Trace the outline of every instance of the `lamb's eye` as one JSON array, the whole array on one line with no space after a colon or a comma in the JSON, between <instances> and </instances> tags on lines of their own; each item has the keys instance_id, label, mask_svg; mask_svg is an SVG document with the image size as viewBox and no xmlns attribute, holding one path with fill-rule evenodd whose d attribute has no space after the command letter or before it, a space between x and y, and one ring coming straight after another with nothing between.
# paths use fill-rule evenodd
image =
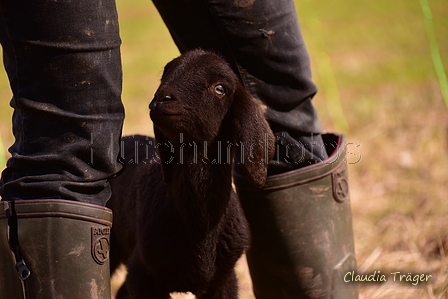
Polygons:
<instances>
[{"instance_id":1,"label":"lamb's eye","mask_svg":"<svg viewBox=\"0 0 448 299\"><path fill-rule=\"evenodd\" d=\"M221 84L217 84L214 89L216 93L216 94L220 95L224 95L225 93L224 87Z\"/></svg>"}]
</instances>

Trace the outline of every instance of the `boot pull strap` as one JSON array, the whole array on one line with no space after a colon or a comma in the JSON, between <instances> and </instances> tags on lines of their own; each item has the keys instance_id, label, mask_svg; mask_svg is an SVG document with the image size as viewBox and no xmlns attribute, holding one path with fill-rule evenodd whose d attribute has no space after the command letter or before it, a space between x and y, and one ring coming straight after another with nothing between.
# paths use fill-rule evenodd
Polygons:
<instances>
[{"instance_id":1,"label":"boot pull strap","mask_svg":"<svg viewBox=\"0 0 448 299\"><path fill-rule=\"evenodd\" d=\"M5 212L8 219L9 233L9 239L10 247L14 254L16 262L16 266L18 273L19 278L22 280L26 280L30 276L31 272L27 266L22 256L20 249L18 235L18 218L15 209L15 201L6 201L5 208Z\"/></svg>"}]
</instances>

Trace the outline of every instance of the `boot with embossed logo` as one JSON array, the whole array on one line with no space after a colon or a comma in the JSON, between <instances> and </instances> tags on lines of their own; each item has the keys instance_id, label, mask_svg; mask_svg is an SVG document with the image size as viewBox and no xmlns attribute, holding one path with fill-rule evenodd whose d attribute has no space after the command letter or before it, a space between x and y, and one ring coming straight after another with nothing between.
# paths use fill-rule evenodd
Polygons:
<instances>
[{"instance_id":1,"label":"boot with embossed logo","mask_svg":"<svg viewBox=\"0 0 448 299\"><path fill-rule=\"evenodd\" d=\"M0 299L110 299L109 247L112 218L112 212L107 208L85 203L63 200L46 199L40 200L0 201Z\"/></svg>"},{"instance_id":2,"label":"boot with embossed logo","mask_svg":"<svg viewBox=\"0 0 448 299\"><path fill-rule=\"evenodd\" d=\"M318 163L283 173L269 176L263 189L254 189L242 177L235 173L235 185L250 226L251 234L251 246L247 254L247 258L253 283L254 293L257 299L284 299L288 298L301 299L354 299L359 297L356 284L344 282L344 274L356 270L356 264L348 181L347 176L346 145L344 136L324 133L323 138L328 158Z\"/></svg>"}]
</instances>

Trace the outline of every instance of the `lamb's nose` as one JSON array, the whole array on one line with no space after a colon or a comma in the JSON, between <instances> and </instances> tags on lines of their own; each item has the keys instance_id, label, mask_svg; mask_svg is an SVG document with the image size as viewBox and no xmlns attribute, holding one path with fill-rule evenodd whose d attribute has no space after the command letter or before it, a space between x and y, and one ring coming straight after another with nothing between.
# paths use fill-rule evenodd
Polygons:
<instances>
[{"instance_id":1,"label":"lamb's nose","mask_svg":"<svg viewBox=\"0 0 448 299\"><path fill-rule=\"evenodd\" d=\"M151 110L156 109L158 105L162 103L167 101L172 100L171 96L166 95L166 96L159 97L155 96L151 102L149 106L149 107Z\"/></svg>"}]
</instances>

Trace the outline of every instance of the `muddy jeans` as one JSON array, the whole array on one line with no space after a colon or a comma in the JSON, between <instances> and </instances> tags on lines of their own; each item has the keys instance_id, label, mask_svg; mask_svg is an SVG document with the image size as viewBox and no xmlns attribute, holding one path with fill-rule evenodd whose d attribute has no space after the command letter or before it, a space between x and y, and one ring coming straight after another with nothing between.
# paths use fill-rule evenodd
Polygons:
<instances>
[{"instance_id":1,"label":"muddy jeans","mask_svg":"<svg viewBox=\"0 0 448 299\"><path fill-rule=\"evenodd\" d=\"M271 163L270 173L274 174L318 162L327 157L320 133L322 129L311 101L318 90L311 80L310 60L302 36L293 0L279 0L275 1L263 0L215 0L193 1L171 0L153 0L181 53L199 47L206 50L211 50L220 54L230 62L249 92L266 106L266 117L277 136L278 146L277 159Z\"/></svg>"},{"instance_id":2,"label":"muddy jeans","mask_svg":"<svg viewBox=\"0 0 448 299\"><path fill-rule=\"evenodd\" d=\"M58 198L104 205L111 195L107 179L122 168L117 160L124 110L121 101L121 65L119 48L121 42L118 31L118 21L114 0L93 1L89 0L71 1L45 1L1 0L0 5L0 38L3 49L4 62L13 94L11 105L14 109L12 122L15 142L9 150L12 156L7 162L7 168L3 171L0 186L0 194L3 200Z\"/></svg>"},{"instance_id":3,"label":"muddy jeans","mask_svg":"<svg viewBox=\"0 0 448 299\"><path fill-rule=\"evenodd\" d=\"M114 0L92 1L44 1L2 0L0 7L0 37L3 48L5 67L9 77L13 94L11 105L14 109L13 126L15 142L9 150L12 156L2 174L0 194L4 200L50 198L60 198L104 205L111 194L107 179L121 169L116 160L124 113L120 98L121 88L120 41ZM301 35L293 0L218 0L196 1L174 0L153 0L181 52L199 47L219 53L230 62L250 92L265 105L266 116L278 138L279 149L277 162L273 163L270 173L277 173L319 161L324 158L323 147L317 115L311 101L317 90L311 80L310 61ZM300 157L296 162L292 157Z\"/></svg>"}]
</instances>

